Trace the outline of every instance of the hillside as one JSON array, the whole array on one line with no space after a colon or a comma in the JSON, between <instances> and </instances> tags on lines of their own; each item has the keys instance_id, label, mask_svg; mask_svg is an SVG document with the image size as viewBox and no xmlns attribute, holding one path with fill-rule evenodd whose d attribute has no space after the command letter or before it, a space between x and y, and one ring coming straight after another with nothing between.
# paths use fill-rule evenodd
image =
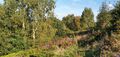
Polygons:
<instances>
[{"instance_id":1,"label":"hillside","mask_svg":"<svg viewBox=\"0 0 120 57\"><path fill-rule=\"evenodd\" d=\"M97 0L91 2L86 0L68 0L70 1L64 0L4 0L2 5L1 3L0 6L0 56L3 57L120 57L120 1L112 2L110 5L110 2L101 0L97 1ZM62 17L58 17L55 12L59 13L58 15ZM95 12L98 10L95 10L99 8L99 12ZM109 0L112 1L114 0Z\"/></svg>"},{"instance_id":2,"label":"hillside","mask_svg":"<svg viewBox=\"0 0 120 57\"><path fill-rule=\"evenodd\" d=\"M79 41L82 39L87 38L87 34L82 35L84 34L79 35L81 34L78 35L78 32L76 36L75 34L75 38L69 38L67 35L66 37L54 40L51 41L45 44L44 44L38 48L26 50L25 51L21 51L14 53L3 56L1 57L40 57L38 56L43 57L60 57L58 56L63 57L70 56L71 57L71 56L75 57L79 57L84 56L85 52L84 48L79 48L79 50L77 45L76 45L78 42ZM79 53L82 55L77 54Z\"/></svg>"}]
</instances>

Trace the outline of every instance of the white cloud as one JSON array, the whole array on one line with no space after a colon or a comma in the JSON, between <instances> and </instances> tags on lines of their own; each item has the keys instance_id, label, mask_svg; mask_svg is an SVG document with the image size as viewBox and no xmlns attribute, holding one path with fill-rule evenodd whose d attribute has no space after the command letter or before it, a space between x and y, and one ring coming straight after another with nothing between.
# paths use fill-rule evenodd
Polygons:
<instances>
[{"instance_id":1,"label":"white cloud","mask_svg":"<svg viewBox=\"0 0 120 57\"><path fill-rule=\"evenodd\" d=\"M113 4L108 4L108 6L110 10L114 8Z\"/></svg>"}]
</instances>

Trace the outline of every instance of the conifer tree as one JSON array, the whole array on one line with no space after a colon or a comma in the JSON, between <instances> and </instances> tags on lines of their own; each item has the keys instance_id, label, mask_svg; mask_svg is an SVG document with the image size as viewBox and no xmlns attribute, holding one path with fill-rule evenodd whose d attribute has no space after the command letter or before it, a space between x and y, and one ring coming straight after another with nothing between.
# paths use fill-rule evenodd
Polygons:
<instances>
[{"instance_id":1,"label":"conifer tree","mask_svg":"<svg viewBox=\"0 0 120 57\"><path fill-rule=\"evenodd\" d=\"M91 9L92 8L85 8L83 12L82 13L80 20L81 26L83 31L84 30L85 30L95 26L94 17L94 15Z\"/></svg>"},{"instance_id":2,"label":"conifer tree","mask_svg":"<svg viewBox=\"0 0 120 57\"><path fill-rule=\"evenodd\" d=\"M110 11L108 11L109 7L108 6L105 2L103 2L102 7L101 6L100 11L97 17L97 27L100 29L105 29L111 26L111 21L112 17Z\"/></svg>"},{"instance_id":3,"label":"conifer tree","mask_svg":"<svg viewBox=\"0 0 120 57\"><path fill-rule=\"evenodd\" d=\"M120 6L120 1L118 1L115 6L115 7L111 12L113 13L111 13L113 18L112 21L112 27L110 28L114 28L112 29L113 31L114 32L117 34L120 34L120 10L119 12Z\"/></svg>"}]
</instances>

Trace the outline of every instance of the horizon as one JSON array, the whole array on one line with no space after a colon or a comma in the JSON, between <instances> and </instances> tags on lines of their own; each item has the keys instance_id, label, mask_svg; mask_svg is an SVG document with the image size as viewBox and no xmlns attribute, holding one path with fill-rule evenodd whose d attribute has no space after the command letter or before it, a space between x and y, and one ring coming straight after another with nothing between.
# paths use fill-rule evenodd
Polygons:
<instances>
[{"instance_id":1,"label":"horizon","mask_svg":"<svg viewBox=\"0 0 120 57\"><path fill-rule=\"evenodd\" d=\"M62 20L63 17L68 15L69 14L74 14L76 16L81 16L82 13L85 7L90 8L91 8L94 14L94 19L96 19L97 14L99 13L99 9L102 3L103 2L107 2L108 6L112 8L115 7L112 5L116 3L116 0L69 0L69 2L66 0L56 0L56 7L54 12L56 17L61 20ZM93 5L94 5L94 6L93 7ZM96 21L97 20L95 20L95 21Z\"/></svg>"}]
</instances>

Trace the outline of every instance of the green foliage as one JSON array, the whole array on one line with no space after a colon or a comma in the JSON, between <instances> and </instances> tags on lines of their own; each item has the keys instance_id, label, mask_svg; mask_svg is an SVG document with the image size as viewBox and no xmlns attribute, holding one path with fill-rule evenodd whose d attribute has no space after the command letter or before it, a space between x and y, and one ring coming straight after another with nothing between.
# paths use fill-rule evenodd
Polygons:
<instances>
[{"instance_id":1,"label":"green foliage","mask_svg":"<svg viewBox=\"0 0 120 57\"><path fill-rule=\"evenodd\" d=\"M0 55L4 55L15 52L22 50L24 50L28 49L32 47L40 47L38 46L44 42L47 42L52 39L55 35L56 33L56 29L52 27L53 26L49 24L51 23L46 23L48 22L44 20L49 18L47 17L53 17L54 2L55 4L54 0L44 0L46 1L42 0L5 0L3 5L0 5L0 33L1 31L0 36L0 40L1 38L0 45Z\"/></svg>"},{"instance_id":2,"label":"green foliage","mask_svg":"<svg viewBox=\"0 0 120 57\"><path fill-rule=\"evenodd\" d=\"M60 20L54 17L52 19L51 17L48 21L47 19L48 23L50 23L50 25L53 25L51 26L57 30L56 33L56 37L59 36L57 37L64 36L65 36L68 30L67 29L64 23Z\"/></svg>"},{"instance_id":3,"label":"green foliage","mask_svg":"<svg viewBox=\"0 0 120 57\"><path fill-rule=\"evenodd\" d=\"M28 57L32 56L41 57L75 57L79 55L78 53L77 55L77 50L78 50L77 46L73 45L75 46L72 46L66 49L67 50L63 49L63 51L61 50L62 51L58 51L61 49L55 49L54 51L49 49L50 50L46 50L40 49L42 50L38 49L32 49L24 51L20 51L16 53L8 54L10 55L2 56L3 57L17 57L15 56L22 57ZM58 52L60 53L57 53ZM81 56L81 55L80 54L80 56Z\"/></svg>"},{"instance_id":4,"label":"green foliage","mask_svg":"<svg viewBox=\"0 0 120 57\"><path fill-rule=\"evenodd\" d=\"M89 57L102 57L106 56L110 57L111 56L115 53L119 53L120 49L119 40L118 40L120 36L119 37L120 31L120 2L118 2L113 10L109 11L108 10L107 4L103 3L99 13L97 17L97 24L96 28L95 28L94 15L91 8L85 8L81 16L68 15L69 16L64 17L62 21L57 19L58 18L54 17L55 0L4 0L5 3L2 5L0 5L0 56L5 57L82 57L80 56ZM58 40L58 44L57 42L52 42L53 39L57 37L60 38L61 36L65 37L74 38L73 41L72 43L72 41L68 39L69 41L66 41L66 39L63 40L63 42ZM77 40L79 40L81 41L78 41L78 45L69 46L68 42L71 41L70 44L70 45L74 44L73 42L77 42ZM48 42L48 47L43 49L40 47L44 47ZM60 45L62 46L63 43L64 48L58 46ZM91 31L95 29L98 28L96 29L98 30L91 32ZM79 36L79 31L81 31L80 34ZM81 38L85 38L83 39L81 40ZM77 35L78 37L75 36ZM49 47L50 44L50 49ZM5 56L2 55L7 55ZM100 33L99 31L100 29ZM112 32L113 30L113 34Z\"/></svg>"},{"instance_id":5,"label":"green foliage","mask_svg":"<svg viewBox=\"0 0 120 57\"><path fill-rule=\"evenodd\" d=\"M67 49L64 53L64 57L74 57L78 56L77 51L78 50L77 46L71 46L71 47ZM80 54L79 56L81 56Z\"/></svg>"},{"instance_id":6,"label":"green foliage","mask_svg":"<svg viewBox=\"0 0 120 57\"><path fill-rule=\"evenodd\" d=\"M103 29L103 30L110 27L111 26L111 22L112 18L111 14L108 10L107 8L108 8L106 3L103 3L101 8L100 11L100 12L97 17L97 26L99 29Z\"/></svg>"},{"instance_id":7,"label":"green foliage","mask_svg":"<svg viewBox=\"0 0 120 57\"><path fill-rule=\"evenodd\" d=\"M80 23L81 25L80 20L80 16L76 16L74 17L75 19L73 21L75 26L75 30L78 31L82 30L81 29Z\"/></svg>"},{"instance_id":8,"label":"green foliage","mask_svg":"<svg viewBox=\"0 0 120 57\"><path fill-rule=\"evenodd\" d=\"M63 22L66 26L68 28L71 30L75 31L79 31L80 29L80 24L79 20L80 22L80 17L76 17L72 14L73 15L69 15L63 18L62 22L63 20Z\"/></svg>"},{"instance_id":9,"label":"green foliage","mask_svg":"<svg viewBox=\"0 0 120 57\"><path fill-rule=\"evenodd\" d=\"M66 27L70 29L70 30L74 30L74 26L75 27L73 23L74 17L74 15L69 15L65 17L64 17L62 21L65 23Z\"/></svg>"},{"instance_id":10,"label":"green foliage","mask_svg":"<svg viewBox=\"0 0 120 57\"><path fill-rule=\"evenodd\" d=\"M5 13L4 8L1 4L0 6L0 18L3 18Z\"/></svg>"},{"instance_id":11,"label":"green foliage","mask_svg":"<svg viewBox=\"0 0 120 57\"><path fill-rule=\"evenodd\" d=\"M119 34L120 30L120 10L119 12L120 6L120 1L116 3L115 7L111 12L113 13L111 13L113 18L112 21L112 27L111 27L115 33Z\"/></svg>"},{"instance_id":12,"label":"green foliage","mask_svg":"<svg viewBox=\"0 0 120 57\"><path fill-rule=\"evenodd\" d=\"M56 33L56 29L54 28L50 25L48 24L50 23L45 22L41 22L41 23L37 25L36 36L36 42L38 42L38 45L41 43L44 43L49 41L53 39ZM37 43L36 43L36 44L37 44Z\"/></svg>"},{"instance_id":13,"label":"green foliage","mask_svg":"<svg viewBox=\"0 0 120 57\"><path fill-rule=\"evenodd\" d=\"M94 15L91 9L92 8L85 8L80 19L81 26L82 30L85 30L95 26L94 17Z\"/></svg>"}]
</instances>

